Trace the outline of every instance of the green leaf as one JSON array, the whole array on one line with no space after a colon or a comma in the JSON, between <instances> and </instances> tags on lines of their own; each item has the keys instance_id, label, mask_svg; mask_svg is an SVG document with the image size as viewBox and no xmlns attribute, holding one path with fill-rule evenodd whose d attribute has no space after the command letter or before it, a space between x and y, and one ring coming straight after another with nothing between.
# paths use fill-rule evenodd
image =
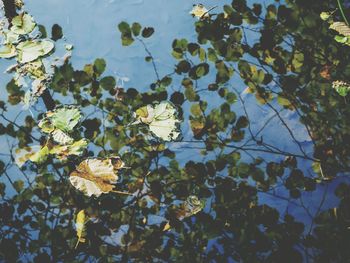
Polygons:
<instances>
[{"instance_id":1,"label":"green leaf","mask_svg":"<svg viewBox=\"0 0 350 263\"><path fill-rule=\"evenodd\" d=\"M348 40L348 37L339 35L338 35L333 38L339 43L345 44Z\"/></svg>"},{"instance_id":2,"label":"green leaf","mask_svg":"<svg viewBox=\"0 0 350 263\"><path fill-rule=\"evenodd\" d=\"M50 133L57 129L61 130L63 132L67 133L71 132L76 125L77 125L80 120L81 116L81 114L80 110L74 107L70 106L65 106L63 107L57 108L53 111L48 112L46 113L46 117L44 118L40 121L38 126L42 129L43 132Z\"/></svg>"},{"instance_id":3,"label":"green leaf","mask_svg":"<svg viewBox=\"0 0 350 263\"><path fill-rule=\"evenodd\" d=\"M49 148L46 146L45 146L39 150L39 151L35 153L31 156L30 155L29 160L35 163L39 163L38 164L42 163L46 161L49 155Z\"/></svg>"},{"instance_id":4,"label":"green leaf","mask_svg":"<svg viewBox=\"0 0 350 263\"><path fill-rule=\"evenodd\" d=\"M134 36L138 36L140 33L142 27L141 26L139 23L133 23L131 29Z\"/></svg>"},{"instance_id":5,"label":"green leaf","mask_svg":"<svg viewBox=\"0 0 350 263\"><path fill-rule=\"evenodd\" d=\"M27 14L24 13L17 16L12 19L12 24L11 31L17 34L21 35L28 34L32 32L36 25L33 19L33 17Z\"/></svg>"},{"instance_id":6,"label":"green leaf","mask_svg":"<svg viewBox=\"0 0 350 263\"><path fill-rule=\"evenodd\" d=\"M94 71L98 77L99 76L102 75L103 71L104 72L106 68L106 63L104 59L100 58L99 58L94 61Z\"/></svg>"},{"instance_id":7,"label":"green leaf","mask_svg":"<svg viewBox=\"0 0 350 263\"><path fill-rule=\"evenodd\" d=\"M121 33L130 33L131 31L130 32L130 27L128 23L124 21L120 23L119 22L118 29L119 29Z\"/></svg>"},{"instance_id":8,"label":"green leaf","mask_svg":"<svg viewBox=\"0 0 350 263\"><path fill-rule=\"evenodd\" d=\"M132 32L130 27L128 23L124 21L118 25L118 28L122 34L122 44L123 46L127 46L131 45L134 41L134 39L132 37Z\"/></svg>"},{"instance_id":9,"label":"green leaf","mask_svg":"<svg viewBox=\"0 0 350 263\"><path fill-rule=\"evenodd\" d=\"M107 90L111 90L115 88L116 86L116 82L115 78L111 76L106 76L108 77L105 77L100 80L100 84L103 89Z\"/></svg>"},{"instance_id":10,"label":"green leaf","mask_svg":"<svg viewBox=\"0 0 350 263\"><path fill-rule=\"evenodd\" d=\"M11 58L17 55L17 54L16 50L14 46L10 44L6 44L8 45L2 45L0 48L0 58Z\"/></svg>"},{"instance_id":11,"label":"green leaf","mask_svg":"<svg viewBox=\"0 0 350 263\"><path fill-rule=\"evenodd\" d=\"M17 45L18 59L21 63L27 63L35 60L40 57L44 56L50 52L54 49L54 45L51 41L47 40L41 40L35 41L27 40Z\"/></svg>"}]
</instances>

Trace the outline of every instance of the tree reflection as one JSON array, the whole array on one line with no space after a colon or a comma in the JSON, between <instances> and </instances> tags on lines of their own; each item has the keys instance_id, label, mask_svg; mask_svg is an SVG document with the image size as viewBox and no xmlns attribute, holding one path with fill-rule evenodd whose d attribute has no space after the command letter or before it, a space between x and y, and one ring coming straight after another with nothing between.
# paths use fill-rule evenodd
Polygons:
<instances>
[{"instance_id":1,"label":"tree reflection","mask_svg":"<svg viewBox=\"0 0 350 263\"><path fill-rule=\"evenodd\" d=\"M74 132L90 142L83 156L70 156L65 163L51 155L43 164L27 163L20 169L15 164L14 149L45 143L46 137L38 128L38 122L46 113L40 103L32 108L33 114L21 111L16 117L13 113L24 95L24 88L17 85L13 79L7 86L8 101L0 103L0 126L1 142L7 143L7 152L1 154L1 236L0 255L4 261L11 262L15 260L43 262L69 261L133 261L148 262L176 261L295 262L347 262L349 258L349 187L344 176L349 170L349 106L331 87L331 80L348 78L348 48L334 41L328 27L318 16L323 11L335 8L331 1L288 1L263 7L259 3L249 6L242 0L215 9L215 14L199 19L195 24L198 40L195 44L183 39L174 39L172 55L177 60L174 72L160 77L156 62L144 39L152 36L155 29L125 22L119 23L122 45L140 45L154 70L156 79L147 92L141 92L137 89L118 86L118 79L104 74L106 63L100 58L81 69L74 69L67 57L60 66L55 67L48 93L42 97L48 110L53 104L52 97L58 106L73 99L85 116ZM119 155L129 169L124 169L116 185L118 189L132 195L111 193L89 198L70 186L69 176L84 159L96 157L106 158ZM135 119L133 112L144 106L168 100L174 104L182 121L182 139L169 143L156 138L147 127L130 125ZM90 220L86 224L85 243L78 243L74 226L77 213L83 209ZM285 112L295 114L305 128L312 152L300 140ZM277 121L288 146L279 144L279 138L267 138L270 124ZM324 203L332 192L340 199L339 205L328 210ZM251 115L252 101L264 112L257 122ZM238 77L247 87L244 92L237 87L233 80ZM276 206L263 201L266 196L285 205ZM313 200L312 191L318 197L316 210L309 207ZM290 205L303 212L304 217L289 211ZM51 38L56 41L63 35L56 34ZM172 85L182 87L172 91ZM41 26L42 38L46 31ZM255 38L249 38L247 34L254 34Z\"/></svg>"}]
</instances>

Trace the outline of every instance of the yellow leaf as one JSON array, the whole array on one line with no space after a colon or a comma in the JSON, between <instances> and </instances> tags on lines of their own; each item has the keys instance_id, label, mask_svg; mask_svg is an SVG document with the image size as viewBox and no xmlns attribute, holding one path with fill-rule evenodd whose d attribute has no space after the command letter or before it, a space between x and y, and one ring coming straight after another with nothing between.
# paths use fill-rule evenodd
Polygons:
<instances>
[{"instance_id":1,"label":"yellow leaf","mask_svg":"<svg viewBox=\"0 0 350 263\"><path fill-rule=\"evenodd\" d=\"M75 247L76 249L79 243L83 243L87 240L83 237L85 237L85 225L86 223L89 219L86 215L84 210L80 210L77 215L76 217L76 221L75 225L78 239Z\"/></svg>"},{"instance_id":2,"label":"yellow leaf","mask_svg":"<svg viewBox=\"0 0 350 263\"><path fill-rule=\"evenodd\" d=\"M170 222L167 222L163 229L163 231L168 231L171 227L169 223Z\"/></svg>"}]
</instances>

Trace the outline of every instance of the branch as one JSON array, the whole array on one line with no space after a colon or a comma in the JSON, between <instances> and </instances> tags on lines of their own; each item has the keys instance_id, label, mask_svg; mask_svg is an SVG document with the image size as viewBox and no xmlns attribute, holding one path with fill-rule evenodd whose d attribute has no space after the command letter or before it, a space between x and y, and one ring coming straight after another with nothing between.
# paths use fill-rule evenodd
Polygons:
<instances>
[{"instance_id":1,"label":"branch","mask_svg":"<svg viewBox=\"0 0 350 263\"><path fill-rule=\"evenodd\" d=\"M17 15L15 1L13 0L0 0L2 2L3 2L5 14L5 16L8 20L9 23L11 23L12 19L13 18Z\"/></svg>"}]
</instances>

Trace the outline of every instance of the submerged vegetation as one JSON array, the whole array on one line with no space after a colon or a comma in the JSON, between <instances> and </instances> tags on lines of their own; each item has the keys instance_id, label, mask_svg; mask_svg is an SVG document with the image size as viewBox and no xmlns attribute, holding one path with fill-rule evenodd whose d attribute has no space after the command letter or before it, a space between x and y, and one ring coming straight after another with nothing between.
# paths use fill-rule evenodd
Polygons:
<instances>
[{"instance_id":1,"label":"submerged vegetation","mask_svg":"<svg viewBox=\"0 0 350 263\"><path fill-rule=\"evenodd\" d=\"M268 6L258 3L248 6L245 0L235 0L230 4L206 7L196 3L188 14L193 16L196 41L179 38L173 41L171 55L175 61L174 70L163 76L159 72L159 66L148 46L157 29L137 22L116 21L123 46L139 45L145 52L145 59L154 71L155 80L145 92L126 86L120 79L104 74L108 66L102 57L80 69L74 69L70 61L74 47L63 37L63 29L57 24L53 26L49 37L45 28L30 15L21 1L16 1L17 11L11 17L5 5L6 14L0 22L1 47L0 58L16 62L6 71L14 77L7 85L8 101L0 101L0 139L8 144L8 151L1 154L0 168L1 224L0 258L4 261L45 262L114 262L118 261L143 262L350 262L350 186L348 177L350 170L350 110L347 99L350 90L349 45L350 29L346 19L347 11L335 1L298 0L276 1ZM273 122L278 123L278 132L272 133L268 126ZM250 107L261 113L258 119L251 117ZM291 115L297 120L297 129L291 126ZM326 206L328 195L338 198ZM10 112L19 108L21 113L16 117ZM242 90L238 83L245 84Z\"/></svg>"}]
</instances>

